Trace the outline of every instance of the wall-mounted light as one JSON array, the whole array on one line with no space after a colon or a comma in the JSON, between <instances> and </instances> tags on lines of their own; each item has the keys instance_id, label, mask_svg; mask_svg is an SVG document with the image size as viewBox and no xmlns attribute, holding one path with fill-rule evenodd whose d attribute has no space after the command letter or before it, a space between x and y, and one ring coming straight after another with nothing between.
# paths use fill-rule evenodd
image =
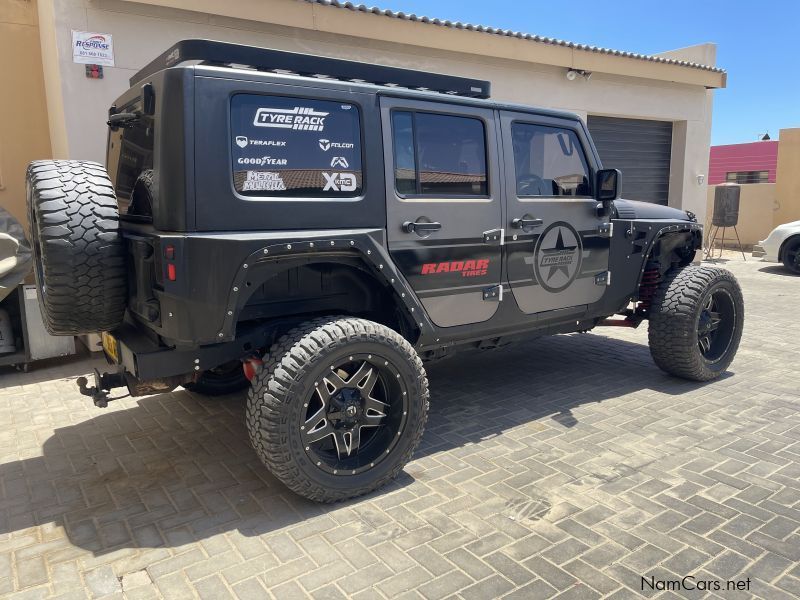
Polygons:
<instances>
[{"instance_id":1,"label":"wall-mounted light","mask_svg":"<svg viewBox=\"0 0 800 600\"><path fill-rule=\"evenodd\" d=\"M705 179L705 174L697 174L696 177L697 183L698 185L702 185L704 183Z\"/></svg>"},{"instance_id":2,"label":"wall-mounted light","mask_svg":"<svg viewBox=\"0 0 800 600\"><path fill-rule=\"evenodd\" d=\"M584 79L588 80L592 77L592 72L586 71L584 70L568 69L566 73L566 78L571 81L576 80L579 76L584 78Z\"/></svg>"}]
</instances>

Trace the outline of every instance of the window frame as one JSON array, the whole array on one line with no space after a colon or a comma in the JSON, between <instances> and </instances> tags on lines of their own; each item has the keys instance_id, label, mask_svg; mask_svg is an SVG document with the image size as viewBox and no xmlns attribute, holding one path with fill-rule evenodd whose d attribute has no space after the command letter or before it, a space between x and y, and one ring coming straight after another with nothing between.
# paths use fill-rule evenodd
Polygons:
<instances>
[{"instance_id":1,"label":"window frame","mask_svg":"<svg viewBox=\"0 0 800 600\"><path fill-rule=\"evenodd\" d=\"M243 193L236 189L234 173L233 151L232 144L228 145L230 182L230 187L235 197L240 200L256 202L345 202L349 203L363 201L368 193L368 182L365 151L366 139L364 123L365 117L363 103L352 99L336 98L310 93L303 94L271 92L267 93L254 91L238 90L229 94L227 101L228 131L229 141L234 139L232 118L233 118L232 104L235 97L240 95L253 96L287 98L298 101L317 101L351 105L357 110L359 135L353 138L358 140L361 166L361 190L357 194L345 196L332 196L310 195L296 196L266 195L254 195Z\"/></svg>"},{"instance_id":2,"label":"window frame","mask_svg":"<svg viewBox=\"0 0 800 600\"><path fill-rule=\"evenodd\" d=\"M447 199L471 201L475 200L483 201L492 199L492 192L490 180L491 167L486 119L478 115L470 115L448 112L402 107L392 107L389 112L390 133L391 137L392 169L392 179L394 193L403 200L432 199ZM482 128L483 150L485 162L485 174L486 194L441 194L421 193L421 180L419 176L419 159L416 117L418 113L437 116L454 117L478 121ZM416 189L416 193L412 194L401 193L397 188L397 155L394 145L395 141L394 118L395 113L410 113L412 118L412 133L414 149L414 162Z\"/></svg>"},{"instance_id":3,"label":"window frame","mask_svg":"<svg viewBox=\"0 0 800 600\"><path fill-rule=\"evenodd\" d=\"M734 183L740 185L758 184L769 183L769 170L760 169L762 170L736 171L726 172L726 176L725 183ZM740 174L744 180L749 176L755 175L756 181L739 181ZM733 179L731 179L731 175L734 175ZM763 173L763 181L761 179Z\"/></svg>"},{"instance_id":4,"label":"window frame","mask_svg":"<svg viewBox=\"0 0 800 600\"><path fill-rule=\"evenodd\" d=\"M523 198L527 200L534 199L585 200L589 199L594 200L594 174L595 170L589 160L584 143L578 130L574 128L563 125L552 125L525 119L515 118L510 121L509 126L509 143L512 157L513 175L513 193L518 198ZM586 195L549 195L519 194L517 188L517 179L516 162L514 158L513 136L514 126L518 124L556 130L567 131L573 133L577 141L577 145L581 152L582 162L587 174L589 193Z\"/></svg>"}]
</instances>

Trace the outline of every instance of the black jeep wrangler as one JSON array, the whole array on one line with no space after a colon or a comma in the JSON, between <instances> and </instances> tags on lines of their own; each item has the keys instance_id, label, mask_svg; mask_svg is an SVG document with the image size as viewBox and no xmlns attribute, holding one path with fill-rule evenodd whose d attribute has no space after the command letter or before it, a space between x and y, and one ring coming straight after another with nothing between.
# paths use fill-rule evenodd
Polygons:
<instances>
[{"instance_id":1,"label":"black jeep wrangler","mask_svg":"<svg viewBox=\"0 0 800 600\"><path fill-rule=\"evenodd\" d=\"M102 407L112 388L126 386L133 396L168 391L180 386L202 394L225 394L250 386L246 414L250 440L263 463L293 491L317 501L336 501L369 492L393 478L410 458L422 435L430 395L423 360L443 357L461 348L491 348L528 337L586 331L598 325L635 326L648 319L650 351L659 368L696 382L714 379L728 367L737 349L743 327L743 299L735 278L723 269L692 265L703 235L694 215L678 209L620 199L620 171L603 168L584 123L573 114L489 100L489 82L202 40L178 42L131 79L131 88L110 108L106 167L83 161L36 161L27 170L29 212L42 310L49 332L60 336L100 331L112 370L78 385Z\"/></svg>"}]
</instances>

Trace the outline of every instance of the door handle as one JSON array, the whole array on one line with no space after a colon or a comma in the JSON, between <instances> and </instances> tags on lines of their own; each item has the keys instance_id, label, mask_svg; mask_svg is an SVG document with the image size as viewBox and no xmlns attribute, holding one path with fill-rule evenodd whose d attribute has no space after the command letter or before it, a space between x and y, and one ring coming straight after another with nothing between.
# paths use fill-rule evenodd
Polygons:
<instances>
[{"instance_id":1,"label":"door handle","mask_svg":"<svg viewBox=\"0 0 800 600\"><path fill-rule=\"evenodd\" d=\"M523 217L521 218L514 218L511 223L512 227L520 229L537 227L543 225L543 219Z\"/></svg>"},{"instance_id":2,"label":"door handle","mask_svg":"<svg viewBox=\"0 0 800 600\"><path fill-rule=\"evenodd\" d=\"M407 233L428 233L439 230L443 227L440 222L418 222L405 221L402 226L403 231Z\"/></svg>"}]
</instances>

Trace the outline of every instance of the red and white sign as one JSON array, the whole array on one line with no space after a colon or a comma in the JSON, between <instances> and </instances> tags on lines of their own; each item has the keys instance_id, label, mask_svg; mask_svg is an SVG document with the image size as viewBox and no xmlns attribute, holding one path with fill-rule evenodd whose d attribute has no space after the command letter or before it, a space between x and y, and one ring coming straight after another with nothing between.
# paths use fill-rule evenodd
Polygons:
<instances>
[{"instance_id":1,"label":"red and white sign","mask_svg":"<svg viewBox=\"0 0 800 600\"><path fill-rule=\"evenodd\" d=\"M111 34L107 34L92 32L84 32L72 30L72 46L73 62L84 64L94 64L108 66L114 66L113 42Z\"/></svg>"}]
</instances>

